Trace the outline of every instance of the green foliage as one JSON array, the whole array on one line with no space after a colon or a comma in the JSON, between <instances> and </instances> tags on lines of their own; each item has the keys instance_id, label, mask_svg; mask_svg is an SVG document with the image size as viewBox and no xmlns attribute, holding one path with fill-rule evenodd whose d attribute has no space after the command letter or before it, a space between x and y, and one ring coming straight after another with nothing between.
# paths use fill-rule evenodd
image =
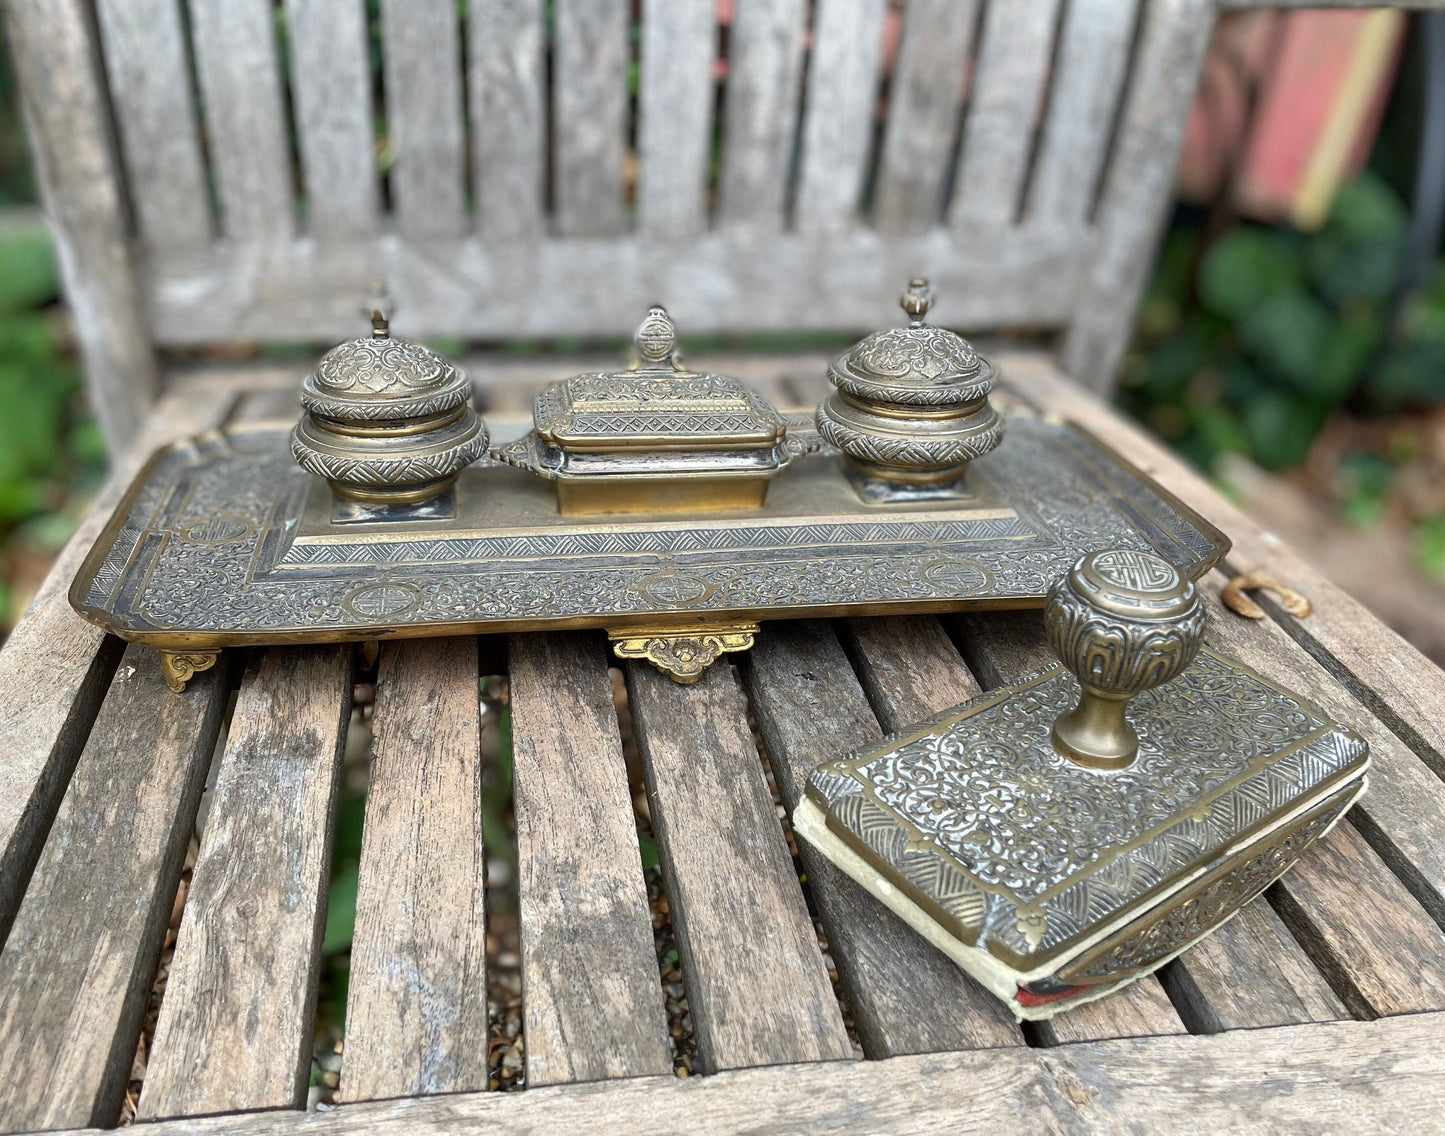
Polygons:
<instances>
[{"instance_id":1,"label":"green foliage","mask_svg":"<svg viewBox=\"0 0 1445 1136\"><path fill-rule=\"evenodd\" d=\"M1402 267L1409 216L1397 195L1380 179L1366 172L1340 193L1327 225L1315 235L1245 222L1227 230L1206 247L1197 228L1180 224L1169 235L1141 309L1134 349L1125 370L1119 402L1206 470L1222 452L1241 452L1268 469L1300 466L1328 418L1342 407L1373 414L1393 415L1445 401L1445 263L1407 302L1393 330L1391 307ZM1388 457L1354 453L1341 461L1342 510L1353 523L1369 525L1384 517L1394 466ZM1421 566L1445 565L1445 520L1425 518L1416 531Z\"/></svg>"},{"instance_id":2,"label":"green foliage","mask_svg":"<svg viewBox=\"0 0 1445 1136\"><path fill-rule=\"evenodd\" d=\"M1298 465L1331 411L1354 398L1373 410L1392 411L1445 396L1445 273L1412 301L1398 337L1386 337L1390 299L1400 273L1408 220L1404 207L1386 183L1366 173L1340 193L1326 228L1314 235L1255 224L1238 224L1203 249L1197 231L1180 227L1171 234L1141 314L1140 333L1125 375L1122 403L1207 469L1222 451L1244 452L1269 469Z\"/></svg>"}]
</instances>

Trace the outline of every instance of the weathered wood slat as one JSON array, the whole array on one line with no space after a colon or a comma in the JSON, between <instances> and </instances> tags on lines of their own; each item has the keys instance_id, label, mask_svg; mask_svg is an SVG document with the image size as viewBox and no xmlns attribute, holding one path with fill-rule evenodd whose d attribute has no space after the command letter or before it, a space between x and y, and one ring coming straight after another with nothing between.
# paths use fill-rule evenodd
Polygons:
<instances>
[{"instance_id":1,"label":"weathered wood slat","mask_svg":"<svg viewBox=\"0 0 1445 1136\"><path fill-rule=\"evenodd\" d=\"M382 0L381 9L388 150L393 158L389 176L393 208L401 232L426 237L454 236L465 230L465 150L462 99L461 51L457 4L452 0ZM399 306L408 318L413 313Z\"/></svg>"},{"instance_id":2,"label":"weathered wood slat","mask_svg":"<svg viewBox=\"0 0 1445 1136\"><path fill-rule=\"evenodd\" d=\"M580 633L512 636L508 645L513 747L513 775L518 852L526 1082L529 1088L561 1082L672 1073L672 1057L634 817L604 649L601 637Z\"/></svg>"},{"instance_id":3,"label":"weathered wood slat","mask_svg":"<svg viewBox=\"0 0 1445 1136\"><path fill-rule=\"evenodd\" d=\"M553 81L554 178L553 183L557 230L564 235L593 237L617 234L623 229L623 169L627 127L627 75L630 58L628 31L629 6L625 0L556 0Z\"/></svg>"},{"instance_id":4,"label":"weathered wood slat","mask_svg":"<svg viewBox=\"0 0 1445 1136\"><path fill-rule=\"evenodd\" d=\"M136 1114L142 1119L305 1105L311 1053L317 977L325 918L335 800L351 696L351 646L269 650L256 657L242 682L216 781Z\"/></svg>"},{"instance_id":5,"label":"weathered wood slat","mask_svg":"<svg viewBox=\"0 0 1445 1136\"><path fill-rule=\"evenodd\" d=\"M990 3L985 12L975 78L971 92L957 176L950 209L950 221L956 225L1006 225L1014 223L1021 208L1040 105L1050 69L1052 43L1061 0L1013 0L1007 3Z\"/></svg>"},{"instance_id":6,"label":"weathered wood slat","mask_svg":"<svg viewBox=\"0 0 1445 1136\"><path fill-rule=\"evenodd\" d=\"M1025 219L1031 224L1079 227L1090 217L1130 63L1130 46L1139 0L1074 0L1067 7L1059 36L1059 46L1048 106L1027 199Z\"/></svg>"},{"instance_id":7,"label":"weathered wood slat","mask_svg":"<svg viewBox=\"0 0 1445 1136\"><path fill-rule=\"evenodd\" d=\"M1142 13L1132 75L1095 215L1100 244L1081 285L1079 307L1061 350L1066 370L1080 382L1095 389L1109 389L1127 342L1140 295L1152 269L1155 249L1171 203L1176 155L1213 27L1214 0L1151 0ZM1062 188L1060 200L1078 187Z\"/></svg>"},{"instance_id":8,"label":"weathered wood slat","mask_svg":"<svg viewBox=\"0 0 1445 1136\"><path fill-rule=\"evenodd\" d=\"M117 461L115 470L92 509L63 548L37 594L0 650L0 943L4 942L49 828L124 646L75 613L65 596L73 578L137 469L154 447L218 424L234 402L234 394L224 393L214 384L197 383L180 386L159 403L136 447Z\"/></svg>"},{"instance_id":9,"label":"weathered wood slat","mask_svg":"<svg viewBox=\"0 0 1445 1136\"><path fill-rule=\"evenodd\" d=\"M962 660L939 620L931 616L905 616L882 619L850 619L844 641L869 701L884 731L892 733L980 694L979 684Z\"/></svg>"},{"instance_id":10,"label":"weathered wood slat","mask_svg":"<svg viewBox=\"0 0 1445 1136\"><path fill-rule=\"evenodd\" d=\"M1261 897L1248 904L1222 929L1188 951L1181 962L1168 964L1159 972L1166 991L1192 1029L1206 1032L1348 1019L1349 1011L1314 965L1265 898Z\"/></svg>"},{"instance_id":11,"label":"weathered wood slat","mask_svg":"<svg viewBox=\"0 0 1445 1136\"><path fill-rule=\"evenodd\" d=\"M95 7L115 122L130 191L129 196L142 240L154 245L210 239L212 222L201 153L179 0L98 0Z\"/></svg>"},{"instance_id":12,"label":"weathered wood slat","mask_svg":"<svg viewBox=\"0 0 1445 1136\"><path fill-rule=\"evenodd\" d=\"M801 838L798 851L842 979L864 1051L873 1058L909 1053L1023 1044L1023 1035L1004 1006ZM784 806L791 813L801 800L809 774L818 765L883 736L831 626L822 622L770 625L746 660L745 671L750 698ZM948 665L931 654L935 639L895 653L896 670L906 667L937 673ZM945 636L941 645L951 652L958 671L967 672ZM862 632L872 647L884 637ZM890 624L904 620L857 621Z\"/></svg>"},{"instance_id":13,"label":"weathered wood slat","mask_svg":"<svg viewBox=\"0 0 1445 1136\"><path fill-rule=\"evenodd\" d=\"M686 236L704 230L707 222L707 185L713 138L714 64L717 38L713 0L648 0L643 9L638 110L638 218L640 230L670 237Z\"/></svg>"},{"instance_id":14,"label":"weathered wood slat","mask_svg":"<svg viewBox=\"0 0 1445 1136\"><path fill-rule=\"evenodd\" d=\"M277 49L273 7L269 0L192 0L189 9L209 154L220 204L220 230L225 236L262 244L289 238L295 230L294 191Z\"/></svg>"},{"instance_id":15,"label":"weathered wood slat","mask_svg":"<svg viewBox=\"0 0 1445 1136\"><path fill-rule=\"evenodd\" d=\"M320 237L366 233L376 228L379 201L375 150L368 35L364 0L285 0L291 87L309 231Z\"/></svg>"},{"instance_id":16,"label":"weathered wood slat","mask_svg":"<svg viewBox=\"0 0 1445 1136\"><path fill-rule=\"evenodd\" d=\"M480 232L493 239L534 238L544 227L545 212L546 146L545 38L543 0L470 0L467 43L473 183Z\"/></svg>"},{"instance_id":17,"label":"weathered wood slat","mask_svg":"<svg viewBox=\"0 0 1445 1136\"><path fill-rule=\"evenodd\" d=\"M373 722L373 749L363 833L340 1090L344 1101L484 1089L488 1082L488 1034L485 965L484 859L480 797L480 714L477 645L473 638L391 641L381 647Z\"/></svg>"},{"instance_id":18,"label":"weathered wood slat","mask_svg":"<svg viewBox=\"0 0 1445 1136\"><path fill-rule=\"evenodd\" d=\"M16 0L0 9L27 125L32 156L55 241L58 261L90 385L90 398L112 454L121 454L139 430L157 387L156 360L145 326L144 300L131 258L118 164L112 149L101 75L91 33L88 5L81 0Z\"/></svg>"},{"instance_id":19,"label":"weathered wood slat","mask_svg":"<svg viewBox=\"0 0 1445 1136\"><path fill-rule=\"evenodd\" d=\"M115 1124L133 1058L144 1010L227 697L227 660L192 679L183 695L168 692L154 650L132 644L122 658L66 793L0 959L0 1069L0 1119L7 1130Z\"/></svg>"},{"instance_id":20,"label":"weathered wood slat","mask_svg":"<svg viewBox=\"0 0 1445 1136\"><path fill-rule=\"evenodd\" d=\"M705 1071L752 1065L851 1058L852 1051L747 722L746 705L730 664L714 664L694 686L681 686L644 663L627 662L625 669L655 834L695 1030L700 1062Z\"/></svg>"},{"instance_id":21,"label":"weathered wood slat","mask_svg":"<svg viewBox=\"0 0 1445 1136\"><path fill-rule=\"evenodd\" d=\"M787 187L797 123L802 70L805 6L802 0L736 0L731 27L723 123L723 150L717 214L721 222L781 229L785 219Z\"/></svg>"},{"instance_id":22,"label":"weathered wood slat","mask_svg":"<svg viewBox=\"0 0 1445 1136\"><path fill-rule=\"evenodd\" d=\"M799 183L794 213L795 225L804 232L822 232L844 228L857 220L873 129L873 113L877 98L885 5L883 0L815 0L806 93L806 108L802 131Z\"/></svg>"},{"instance_id":23,"label":"weathered wood slat","mask_svg":"<svg viewBox=\"0 0 1445 1136\"><path fill-rule=\"evenodd\" d=\"M926 1133L1014 1131L1025 1117L1072 1136L1115 1129L1184 1134L1225 1130L1238 1133L1430 1131L1445 1108L1445 1084L1439 1075L1439 1039L1445 1028L1445 1014L1421 1014L1374 1022L1252 1030L1220 1036L1125 1039L1043 1051L1023 1048L902 1057L888 1061L767 1068L690 1079L650 1078L524 1093L491 1093L369 1104L317 1115L279 1113L156 1124L153 1136L233 1132L259 1136L346 1132L367 1136L435 1136L466 1131L564 1131L575 1136L616 1132L619 1116L638 1129L716 1136L737 1131L741 1117L766 1117L774 1130L817 1136L864 1130L884 1136Z\"/></svg>"},{"instance_id":24,"label":"weathered wood slat","mask_svg":"<svg viewBox=\"0 0 1445 1136\"><path fill-rule=\"evenodd\" d=\"M1350 1009L1362 1018L1445 1008L1445 936L1387 868L1351 824L1341 824L1316 844L1284 880L1270 889L1268 897L1296 937L1303 943Z\"/></svg>"},{"instance_id":25,"label":"weathered wood slat","mask_svg":"<svg viewBox=\"0 0 1445 1136\"><path fill-rule=\"evenodd\" d=\"M371 296L367 281L384 278L407 336L462 335L483 339L557 335L629 335L648 305L663 299L687 335L719 330L824 329L856 332L897 324L899 289L919 265L927 265L943 301L938 317L954 327L1026 321L1032 326L1060 325L1073 309L1081 257L1087 252L1073 234L991 231L963 240L947 228L893 238L859 228L825 241L792 232L771 234L765 243L732 226L684 242L636 237L498 242L472 237L442 243L396 236L368 241L303 242L265 249L249 245L157 250L147 261L147 284L157 341L169 345L199 344L221 339L332 341L356 335L358 315ZM976 286L985 273L990 287Z\"/></svg>"},{"instance_id":26,"label":"weathered wood slat","mask_svg":"<svg viewBox=\"0 0 1445 1136\"><path fill-rule=\"evenodd\" d=\"M942 215L944 183L953 155L962 107L963 89L977 18L978 0L909 0L904 10L902 35L890 90L888 118L880 157L873 221L884 232L922 231L938 223Z\"/></svg>"}]
</instances>

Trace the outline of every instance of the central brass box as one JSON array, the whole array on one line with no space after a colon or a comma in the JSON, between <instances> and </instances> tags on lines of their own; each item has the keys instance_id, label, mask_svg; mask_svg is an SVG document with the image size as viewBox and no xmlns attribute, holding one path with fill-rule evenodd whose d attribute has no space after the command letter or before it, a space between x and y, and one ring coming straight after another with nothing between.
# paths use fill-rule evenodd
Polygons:
<instances>
[{"instance_id":1,"label":"central brass box","mask_svg":"<svg viewBox=\"0 0 1445 1136\"><path fill-rule=\"evenodd\" d=\"M723 375L689 372L675 359L676 331L664 308L653 307L639 329L635 342L640 363L627 371L582 374L548 386L534 401L534 431L496 453L499 458L553 482L559 511L565 515L655 513L758 509L763 505L771 478L790 461L785 423L774 408L735 379Z\"/></svg>"}]
</instances>

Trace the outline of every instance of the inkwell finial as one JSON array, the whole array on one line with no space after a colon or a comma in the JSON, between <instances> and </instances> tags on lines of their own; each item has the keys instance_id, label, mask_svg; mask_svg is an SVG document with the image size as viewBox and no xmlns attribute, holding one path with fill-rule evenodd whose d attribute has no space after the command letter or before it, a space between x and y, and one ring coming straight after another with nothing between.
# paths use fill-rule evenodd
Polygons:
<instances>
[{"instance_id":1,"label":"inkwell finial","mask_svg":"<svg viewBox=\"0 0 1445 1136\"><path fill-rule=\"evenodd\" d=\"M910 318L912 327L921 326L927 313L930 309L933 297L933 291L927 278L923 276L915 276L910 279L907 292L900 299L901 305Z\"/></svg>"}]
</instances>

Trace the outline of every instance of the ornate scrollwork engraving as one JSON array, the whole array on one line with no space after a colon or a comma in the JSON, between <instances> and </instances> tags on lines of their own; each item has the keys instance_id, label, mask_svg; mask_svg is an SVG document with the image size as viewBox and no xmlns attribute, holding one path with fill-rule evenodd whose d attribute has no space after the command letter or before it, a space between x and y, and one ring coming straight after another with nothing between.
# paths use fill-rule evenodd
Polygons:
<instances>
[{"instance_id":1,"label":"ornate scrollwork engraving","mask_svg":"<svg viewBox=\"0 0 1445 1136\"><path fill-rule=\"evenodd\" d=\"M636 636L613 636L615 654L620 658L643 659L681 684L691 684L698 681L706 669L715 663L724 653L748 650L753 645L758 628L756 624L741 624L730 627L701 632L661 633Z\"/></svg>"}]
</instances>

